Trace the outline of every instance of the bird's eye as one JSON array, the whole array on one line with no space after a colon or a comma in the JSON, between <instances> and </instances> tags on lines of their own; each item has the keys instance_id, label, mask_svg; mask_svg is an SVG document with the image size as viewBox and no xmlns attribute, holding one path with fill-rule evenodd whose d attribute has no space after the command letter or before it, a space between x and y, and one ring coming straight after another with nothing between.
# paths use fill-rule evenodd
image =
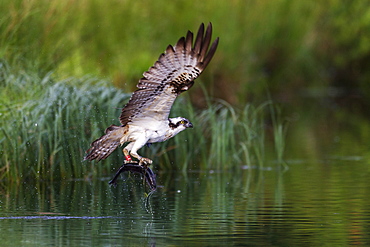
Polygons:
<instances>
[{"instance_id":1,"label":"bird's eye","mask_svg":"<svg viewBox=\"0 0 370 247\"><path fill-rule=\"evenodd\" d=\"M182 120L181 119L180 124L184 125L186 123L184 122L186 121Z\"/></svg>"}]
</instances>

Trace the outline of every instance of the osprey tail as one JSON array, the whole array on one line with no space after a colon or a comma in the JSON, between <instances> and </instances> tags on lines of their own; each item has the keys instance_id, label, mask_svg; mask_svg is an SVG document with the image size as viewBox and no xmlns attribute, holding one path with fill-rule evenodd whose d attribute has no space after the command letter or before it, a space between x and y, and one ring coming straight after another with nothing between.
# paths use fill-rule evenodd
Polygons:
<instances>
[{"instance_id":1,"label":"osprey tail","mask_svg":"<svg viewBox=\"0 0 370 247\"><path fill-rule=\"evenodd\" d=\"M120 145L120 141L123 136L125 127L115 126L117 125L112 125L105 130L105 135L102 136L98 139L91 143L91 148L86 151L87 155L85 156L84 160L89 160L91 161L96 159L98 161L105 159Z\"/></svg>"}]
</instances>

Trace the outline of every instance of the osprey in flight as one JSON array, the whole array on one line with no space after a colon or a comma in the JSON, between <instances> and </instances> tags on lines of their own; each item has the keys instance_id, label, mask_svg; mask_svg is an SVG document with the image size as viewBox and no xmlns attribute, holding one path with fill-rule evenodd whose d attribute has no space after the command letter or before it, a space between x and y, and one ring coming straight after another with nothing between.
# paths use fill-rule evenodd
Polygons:
<instances>
[{"instance_id":1,"label":"osprey in flight","mask_svg":"<svg viewBox=\"0 0 370 247\"><path fill-rule=\"evenodd\" d=\"M123 151L127 163L132 162L131 155L138 160L140 165L149 165L153 161L149 159L141 156L136 152L146 144L165 141L187 128L193 127L192 123L185 118L179 117L173 118L169 118L170 111L173 104L178 95L186 91L192 87L195 79L199 76L206 67L212 58L218 45L218 38L216 38L210 46L212 33L212 27L211 22L204 33L204 24L201 24L193 45L193 33L188 31L186 37L181 37L174 47L169 45L166 50L149 70L145 72L137 85L138 89L133 93L129 101L123 109L119 118L121 126L112 125L105 130L105 134L98 139L91 143L91 148L86 151L87 155L83 160L95 160L99 161L106 158L119 146L128 142Z\"/></svg>"}]
</instances>

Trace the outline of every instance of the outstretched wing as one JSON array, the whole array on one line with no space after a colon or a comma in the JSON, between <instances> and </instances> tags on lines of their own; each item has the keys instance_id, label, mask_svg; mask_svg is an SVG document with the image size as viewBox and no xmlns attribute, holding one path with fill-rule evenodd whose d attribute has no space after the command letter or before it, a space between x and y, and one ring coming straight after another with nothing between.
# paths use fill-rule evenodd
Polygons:
<instances>
[{"instance_id":1,"label":"outstretched wing","mask_svg":"<svg viewBox=\"0 0 370 247\"><path fill-rule=\"evenodd\" d=\"M126 106L122 110L119 120L124 126L128 123L146 124L149 121L155 120L160 121L166 121L169 116L170 110L176 97L181 93L188 90L194 84L194 80L199 76L206 67L212 58L216 50L218 43L217 37L209 49L212 33L212 27L211 22L204 33L204 24L202 23L199 28L194 44L193 43L193 33L189 31L185 37L180 38L174 47L169 45L164 53L159 58L157 62L148 71L144 73L137 86L139 89L134 92Z\"/></svg>"}]
</instances>

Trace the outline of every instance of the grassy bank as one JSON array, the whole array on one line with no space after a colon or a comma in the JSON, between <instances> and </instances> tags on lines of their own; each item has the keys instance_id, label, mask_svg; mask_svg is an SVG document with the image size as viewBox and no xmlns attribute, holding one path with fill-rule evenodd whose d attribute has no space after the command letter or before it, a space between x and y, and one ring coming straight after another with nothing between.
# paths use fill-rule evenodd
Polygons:
<instances>
[{"instance_id":1,"label":"grassy bank","mask_svg":"<svg viewBox=\"0 0 370 247\"><path fill-rule=\"evenodd\" d=\"M0 144L1 156L0 179L21 180L28 178L49 179L94 177L112 174L113 168L120 166L123 159L121 151L117 151L106 160L99 163L82 161L91 141L101 136L105 128L112 124L119 124L118 119L120 109L128 99L129 95L116 88L109 86L108 82L89 77L54 80L52 74L48 73L42 77L36 73L30 74L13 70L5 63L1 63L0 74L1 95ZM269 103L256 107L248 105L241 109L237 109L221 101L213 101L208 98L208 109L196 110L185 95L175 105L172 116L183 116L189 118L196 127L183 132L167 142L146 147L141 150L142 155L154 158L155 169L181 169L185 171L192 169L226 169L240 168L242 165L263 167L267 159L265 150L267 129L265 123L266 116L272 116ZM273 135L280 140L284 140L283 133L276 130ZM279 129L282 122L273 122ZM279 142L280 149L282 153L284 144ZM280 152L274 159L282 157Z\"/></svg>"}]
</instances>

